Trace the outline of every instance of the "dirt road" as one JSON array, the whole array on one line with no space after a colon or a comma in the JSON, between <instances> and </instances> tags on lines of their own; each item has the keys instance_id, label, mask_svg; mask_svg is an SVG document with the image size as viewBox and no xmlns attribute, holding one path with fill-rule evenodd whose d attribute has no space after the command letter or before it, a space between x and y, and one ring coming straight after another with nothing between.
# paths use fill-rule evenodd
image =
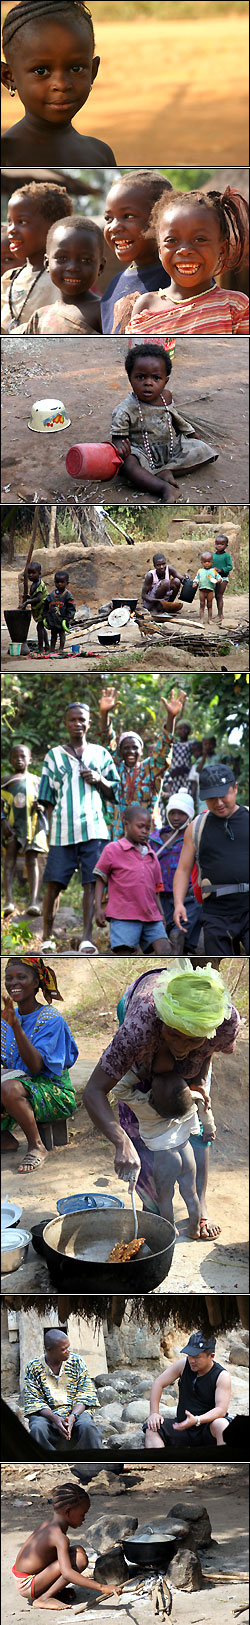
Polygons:
<instances>
[{"instance_id":1,"label":"dirt road","mask_svg":"<svg viewBox=\"0 0 250 1625\"><path fill-rule=\"evenodd\" d=\"M100 73L87 107L77 115L73 125L81 134L97 136L111 145L118 165L206 166L210 164L244 165L248 163L248 83L247 78L248 44L247 16L241 15L236 2L235 13L215 14L211 4L209 17L165 21L148 15L147 5L143 4L141 17L133 16L132 22L111 22L109 17L96 25L96 45L101 57ZM18 97L11 105L8 93L4 90L2 113L4 132L23 116L23 109ZM3 4L3 16L11 8Z\"/></svg>"},{"instance_id":2,"label":"dirt road","mask_svg":"<svg viewBox=\"0 0 250 1625\"><path fill-rule=\"evenodd\" d=\"M50 502L77 497L92 503L138 506L138 494L118 475L111 481L77 485L66 471L65 460L69 446L79 442L97 442L110 440L112 409L128 392L124 363L127 349L127 338L89 338L23 337L4 337L2 346L2 503L32 503L35 495ZM227 500L230 505L248 502L248 339L225 339L178 339L171 383L176 405L199 430L201 438L211 443L218 455L218 461L203 465L179 480L179 502L219 504ZM54 435L33 433L27 427L33 401L50 397L64 402L71 424L71 428ZM140 506L152 506L152 500L140 493Z\"/></svg>"},{"instance_id":3,"label":"dirt road","mask_svg":"<svg viewBox=\"0 0 250 1625\"><path fill-rule=\"evenodd\" d=\"M101 1478L90 1484L90 1508L80 1535L90 1556L91 1525L96 1518L133 1515L138 1518L139 1525L145 1522L145 1500L147 1520L152 1522L169 1511L180 1499L189 1505L192 1497L206 1506L212 1527L212 1545L201 1553L203 1584L201 1593L190 1594L175 1590L173 1594L173 1625L211 1625L211 1618L216 1619L216 1625L233 1625L233 1610L248 1602L247 1584L240 1576L248 1571L248 1501L247 1468L237 1466L226 1469L205 1465L194 1468L183 1464L166 1466L161 1461L161 1467L131 1469L131 1489L130 1474L125 1474L126 1494L108 1486L104 1479L101 1493ZM70 1471L68 1467L46 1465L42 1467L4 1468L2 1476L2 1535L3 1543L2 1566L2 1582L4 1590L4 1620L7 1625L23 1625L28 1605L17 1593L10 1573L18 1550L32 1528L48 1516L48 1498L56 1481L64 1482ZM137 1625L152 1625L152 1605L149 1601L135 1602L129 1608L122 1596L104 1600L97 1605L108 1625L112 1625L115 1618L123 1625L130 1619ZM68 1613L69 1622L78 1617L73 1607ZM89 1592L91 1617L96 1619L92 1598ZM65 1617L58 1606L57 1624ZM85 1596L79 1588L78 1601ZM136 1473L138 1487L133 1487ZM247 1623L247 1613L241 1617ZM234 1573L234 1582L228 1577Z\"/></svg>"}]
</instances>

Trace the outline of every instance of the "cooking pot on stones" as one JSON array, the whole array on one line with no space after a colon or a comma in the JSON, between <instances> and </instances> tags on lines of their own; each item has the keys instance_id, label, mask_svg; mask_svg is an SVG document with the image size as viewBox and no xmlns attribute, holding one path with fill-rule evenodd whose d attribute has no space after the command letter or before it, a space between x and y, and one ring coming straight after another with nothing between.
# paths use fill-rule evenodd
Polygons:
<instances>
[{"instance_id":1,"label":"cooking pot on stones","mask_svg":"<svg viewBox=\"0 0 250 1625\"><path fill-rule=\"evenodd\" d=\"M169 1565L178 1548L178 1539L171 1534L165 1534L161 1537L147 1537L143 1540L139 1540L138 1537L122 1540L122 1545L124 1554L127 1559L141 1568L145 1566L153 1566L165 1572Z\"/></svg>"},{"instance_id":2,"label":"cooking pot on stones","mask_svg":"<svg viewBox=\"0 0 250 1625\"><path fill-rule=\"evenodd\" d=\"M93 1210L77 1215L69 1215L55 1219L45 1224L41 1239L41 1226L37 1236L35 1227L32 1233L33 1245L46 1259L53 1284L64 1291L82 1290L96 1294L121 1292L126 1294L150 1292L168 1275L173 1255L175 1240L174 1227L161 1217L147 1213L138 1213L138 1234L145 1238L150 1254L123 1264L109 1263L109 1254L115 1244L123 1239L128 1243L133 1237L133 1221L131 1212L124 1210Z\"/></svg>"},{"instance_id":3,"label":"cooking pot on stones","mask_svg":"<svg viewBox=\"0 0 250 1625\"><path fill-rule=\"evenodd\" d=\"M123 596L119 598L113 596L113 610L120 607L127 606L131 611L135 611L138 601L138 597L129 597Z\"/></svg>"},{"instance_id":4,"label":"cooking pot on stones","mask_svg":"<svg viewBox=\"0 0 250 1625\"><path fill-rule=\"evenodd\" d=\"M23 608L20 606L17 608L4 610L4 616L10 637L12 642L16 642L21 643L25 642L27 637L31 619L31 611Z\"/></svg>"}]
</instances>

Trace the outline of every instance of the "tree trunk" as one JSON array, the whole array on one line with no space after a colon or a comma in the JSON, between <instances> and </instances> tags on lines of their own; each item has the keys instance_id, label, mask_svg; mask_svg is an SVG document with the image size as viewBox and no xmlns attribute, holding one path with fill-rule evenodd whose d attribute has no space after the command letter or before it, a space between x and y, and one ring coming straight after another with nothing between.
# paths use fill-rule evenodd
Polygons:
<instances>
[{"instance_id":1,"label":"tree trunk","mask_svg":"<svg viewBox=\"0 0 250 1625\"><path fill-rule=\"evenodd\" d=\"M57 526L57 510L56 505L52 505L51 510L50 520L49 535L49 543L50 547L54 547L56 545L55 534Z\"/></svg>"}]
</instances>

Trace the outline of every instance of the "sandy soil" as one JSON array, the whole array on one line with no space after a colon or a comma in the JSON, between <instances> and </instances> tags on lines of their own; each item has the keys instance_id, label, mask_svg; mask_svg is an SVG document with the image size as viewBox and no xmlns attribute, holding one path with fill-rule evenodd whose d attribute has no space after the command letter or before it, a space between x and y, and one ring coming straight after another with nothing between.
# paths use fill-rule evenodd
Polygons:
<instances>
[{"instance_id":1,"label":"sandy soil","mask_svg":"<svg viewBox=\"0 0 250 1625\"><path fill-rule=\"evenodd\" d=\"M83 670L81 662L84 657L84 671L103 667L103 658L109 670L136 670L138 665L140 670L151 671L153 662L156 669L163 667L166 672L176 669L218 671L222 669L235 671L236 660L238 670L249 671L249 645L247 640L243 645L232 645L230 653L225 653L223 636L244 621L248 624L249 604L248 594L225 595L223 628L219 635L218 653L204 651L204 655L186 649L183 628L183 648L178 648L172 643L168 649L169 629L173 635L173 623L168 621L160 639L160 630L157 626L155 645L143 637L133 617L122 631L120 645L106 651L99 644L97 630L74 632L73 641L80 641L81 657L72 655L72 635L67 636L65 656L59 659L60 672L68 672L68 660L70 656L72 674ZM2 669L20 673L34 671L38 673L44 670L44 657L32 656L15 659L8 655L9 635L4 621L2 627ZM2 574L2 602L7 605L7 600L18 603L17 572L4 570ZM196 601L183 610L188 623L187 634L189 640L198 623L198 609ZM55 675L56 662L60 657L57 655L47 662L47 668ZM211 635L217 634L217 615L214 611ZM35 623L31 621L28 637L36 639ZM206 619L203 628L199 622L200 635L207 634L208 624ZM182 615L178 619L179 634ZM152 620L152 638L154 625Z\"/></svg>"},{"instance_id":2,"label":"sandy soil","mask_svg":"<svg viewBox=\"0 0 250 1625\"><path fill-rule=\"evenodd\" d=\"M173 1594L173 1625L211 1625L211 1619L216 1618L216 1625L233 1625L233 1610L248 1602L247 1582L242 1577L247 1573L248 1557L248 1500L247 1471L245 1467L211 1468L207 1465L196 1467L160 1463L161 1467L131 1469L131 1476L126 1474L126 1495L105 1487L101 1494L98 1479L90 1487L91 1505L80 1536L88 1551L88 1533L95 1518L105 1515L136 1515L140 1524L145 1521L145 1498L147 1505L146 1519L152 1521L170 1511L172 1505L183 1499L189 1506L191 1496L205 1505L210 1517L212 1532L211 1548L204 1550L201 1555L203 1578L202 1592L190 1595L176 1589ZM2 1580L4 1591L4 1618L7 1624L23 1625L27 1604L16 1592L11 1575L11 1569L18 1550L32 1528L48 1515L47 1499L58 1476L64 1482L66 1469L47 1465L33 1470L9 1468L2 1469L2 1525L3 1535ZM134 1625L152 1625L152 1605L149 1600L126 1605L125 1599L115 1597L99 1604L109 1625L117 1615L123 1625L130 1619ZM72 1622L78 1617L73 1607L67 1615ZM58 1605L58 1625L64 1616ZM93 1602L89 1593L91 1614L94 1619ZM244 1613L241 1620L247 1625L248 1614ZM79 1603L84 1594L79 1588L78 1595ZM134 1489L135 1472L139 1482Z\"/></svg>"},{"instance_id":3,"label":"sandy soil","mask_svg":"<svg viewBox=\"0 0 250 1625\"><path fill-rule=\"evenodd\" d=\"M110 438L112 408L128 393L124 365L127 346L126 338L33 338L4 337L2 344L2 371L3 393L2 416L2 501L10 503L33 502L35 493L41 498L53 502L77 495L93 503L138 506L138 493L124 483L120 474L110 481L75 486L65 467L65 457L70 446L82 440L94 442ZM230 505L248 501L248 406L248 341L238 337L237 342L226 338L218 339L178 339L173 370L173 391L176 404L218 453L218 460L180 478L178 502L221 504L226 496ZM72 427L53 437L29 432L28 419L34 400L49 397L64 401ZM140 506L152 505L152 499L140 493Z\"/></svg>"},{"instance_id":4,"label":"sandy soil","mask_svg":"<svg viewBox=\"0 0 250 1625\"><path fill-rule=\"evenodd\" d=\"M237 1057L228 1057L225 1065L221 1056L214 1063L213 1107L217 1125L217 1136L210 1156L209 1197L209 1213L221 1227L221 1236L217 1242L193 1242L187 1235L187 1214L180 1194L176 1188L174 1208L178 1234L170 1275L157 1291L210 1293L245 1294L248 1290L247 1245L248 1231L248 1174L247 1170L248 1098L246 1030L243 1025L237 1046ZM80 1092L78 1110L66 1149L51 1152L42 1169L27 1179L18 1172L19 1155L7 1154L2 1159L2 1197L7 1193L23 1206L22 1225L29 1230L34 1223L55 1216L57 1199L74 1191L106 1189L121 1197L126 1207L130 1206L129 1194L113 1172L113 1154L111 1146L91 1127L84 1108L80 1103L81 1092L102 1050L110 1040L114 1029L106 1020L104 1033L97 1046L95 1035L89 1036L87 1046L83 1033L78 1038L76 1021L71 1024L79 1046L80 1057L74 1070L74 1084ZM14 1273L2 1277L2 1292L4 1296L49 1290L49 1277L46 1263L39 1259L30 1244L27 1262ZM21 1155L24 1141L18 1130ZM105 995L104 1008L110 1001ZM98 966L98 978L103 975Z\"/></svg>"},{"instance_id":5,"label":"sandy soil","mask_svg":"<svg viewBox=\"0 0 250 1625\"><path fill-rule=\"evenodd\" d=\"M82 134L97 136L111 145L118 164L205 166L209 157L210 164L248 164L248 91L247 70L248 48L247 16L240 14L236 3L235 13L196 19L166 22L149 17L144 3L142 17L133 17L132 23L98 22L96 29L97 49L101 56L100 76L87 107L77 115L73 125ZM7 92L3 92L2 120L4 132L23 116L23 109L17 97L13 105ZM4 4L2 8L4 16L10 7Z\"/></svg>"}]
</instances>

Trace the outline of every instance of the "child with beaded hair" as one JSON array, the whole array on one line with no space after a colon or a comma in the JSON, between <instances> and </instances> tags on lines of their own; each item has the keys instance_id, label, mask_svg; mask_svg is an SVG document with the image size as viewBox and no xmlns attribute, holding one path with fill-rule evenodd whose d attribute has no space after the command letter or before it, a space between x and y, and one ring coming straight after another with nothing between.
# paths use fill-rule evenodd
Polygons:
<instances>
[{"instance_id":1,"label":"child with beaded hair","mask_svg":"<svg viewBox=\"0 0 250 1625\"><path fill-rule=\"evenodd\" d=\"M126 330L132 334L163 333L166 326L169 334L247 334L249 330L249 302L245 293L221 287L218 280L226 269L235 270L248 263L249 239L249 211L246 199L228 186L223 194L213 189L206 193L196 190L185 193L177 191L162 194L153 207L148 228L154 232L160 261L170 280L169 285L158 289L158 292L147 292L136 301Z\"/></svg>"},{"instance_id":2,"label":"child with beaded hair","mask_svg":"<svg viewBox=\"0 0 250 1625\"><path fill-rule=\"evenodd\" d=\"M151 494L164 503L177 500L178 487L174 478L174 472L185 473L199 465L216 459L217 454L211 446L198 438L192 425L181 414L175 406L171 393L166 387L172 368L170 357L164 346L153 342L135 346L129 350L125 360L125 368L132 387L131 394L119 403L112 413L112 441L123 460L123 477L135 488Z\"/></svg>"},{"instance_id":3,"label":"child with beaded hair","mask_svg":"<svg viewBox=\"0 0 250 1625\"><path fill-rule=\"evenodd\" d=\"M57 1610L61 1607L69 1606L75 1599L75 1587L86 1588L94 1593L97 1601L99 1596L110 1596L118 1587L103 1585L85 1575L88 1559L83 1545L70 1546L66 1529L79 1530L89 1510L90 1502L88 1495L81 1486L70 1481L63 1483L59 1482L52 1490L50 1498L52 1502L52 1515L44 1519L27 1538L17 1555L12 1571L18 1593L36 1608ZM69 1587L73 1582L73 1595Z\"/></svg>"},{"instance_id":4,"label":"child with beaded hair","mask_svg":"<svg viewBox=\"0 0 250 1625\"><path fill-rule=\"evenodd\" d=\"M73 214L73 203L65 186L52 182L32 181L18 188L11 195L8 206L7 232L11 252L12 268L6 271L1 280L1 328L4 333L17 330L22 333L37 306L43 303L49 306L56 301L56 289L50 278L45 256L48 231L59 221Z\"/></svg>"},{"instance_id":5,"label":"child with beaded hair","mask_svg":"<svg viewBox=\"0 0 250 1625\"><path fill-rule=\"evenodd\" d=\"M46 0L20 0L7 12L3 27L3 47L6 60L2 65L2 82L12 97L17 92L25 110L24 118L5 134L2 141L2 162L10 165L17 156L19 164L28 165L34 158L34 148L39 149L39 164L78 165L113 166L115 161L112 149L99 139L81 136L73 126L72 122L87 100L99 69L100 58L96 56L93 26L91 14L83 0Z\"/></svg>"}]
</instances>

